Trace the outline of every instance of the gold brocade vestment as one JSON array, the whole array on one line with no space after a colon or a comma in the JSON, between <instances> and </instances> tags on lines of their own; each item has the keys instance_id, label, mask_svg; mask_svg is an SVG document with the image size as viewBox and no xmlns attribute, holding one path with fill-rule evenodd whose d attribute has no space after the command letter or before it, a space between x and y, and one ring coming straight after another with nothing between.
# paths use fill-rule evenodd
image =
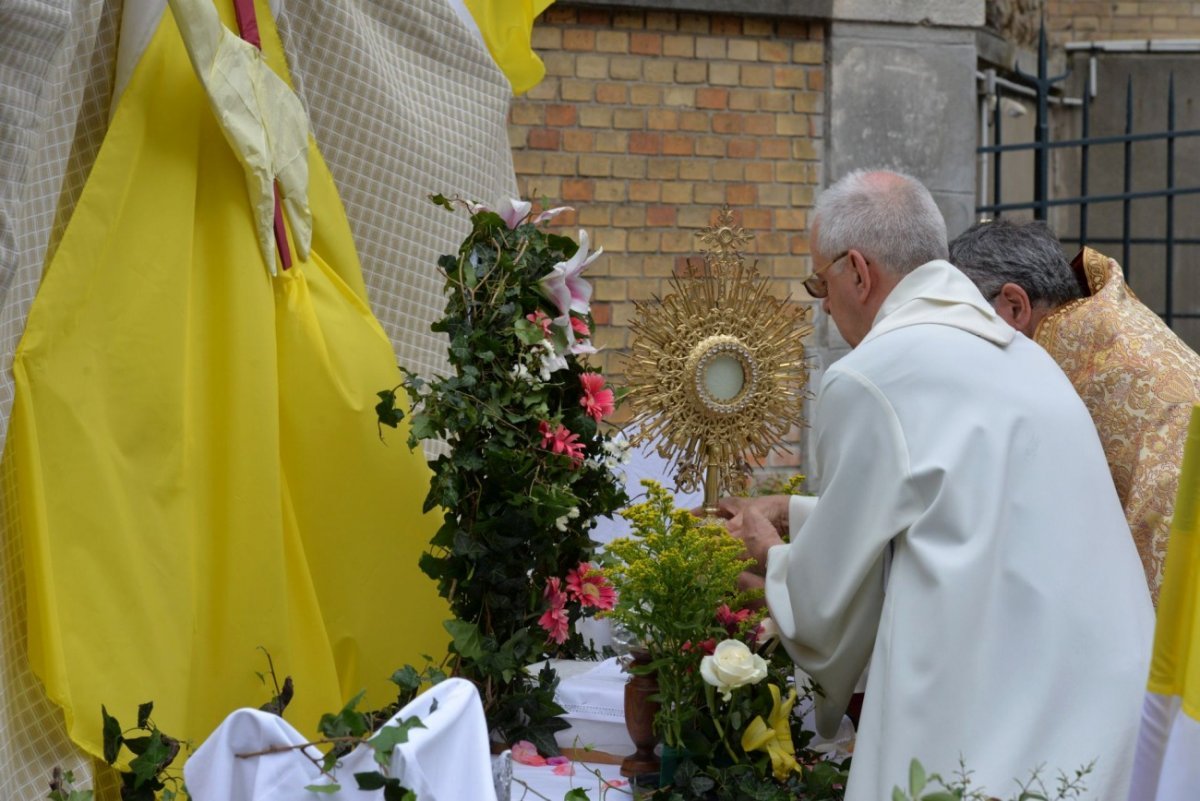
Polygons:
<instances>
[{"instance_id":1,"label":"gold brocade vestment","mask_svg":"<svg viewBox=\"0 0 1200 801\"><path fill-rule=\"evenodd\" d=\"M1151 595L1157 601L1181 462L1192 405L1200 402L1200 358L1150 309L1139 300L1125 282L1117 262L1086 247L1072 263L1090 295L1060 307L1043 319L1035 333L1035 340L1051 354L1080 394L1096 425L1115 484L1144 567Z\"/></svg>"}]
</instances>

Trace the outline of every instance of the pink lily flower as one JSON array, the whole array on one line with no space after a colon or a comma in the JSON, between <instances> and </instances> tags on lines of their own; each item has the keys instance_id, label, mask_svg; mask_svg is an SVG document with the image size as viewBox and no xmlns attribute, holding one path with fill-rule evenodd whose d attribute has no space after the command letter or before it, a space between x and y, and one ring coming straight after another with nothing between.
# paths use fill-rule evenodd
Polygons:
<instances>
[{"instance_id":1,"label":"pink lily flower","mask_svg":"<svg viewBox=\"0 0 1200 801\"><path fill-rule=\"evenodd\" d=\"M532 206L531 202L508 198L503 202L500 208L495 210L505 223L509 230L513 230L528 217ZM472 215L485 211L493 211L488 206L479 203L467 202L468 209Z\"/></svg>"},{"instance_id":2,"label":"pink lily flower","mask_svg":"<svg viewBox=\"0 0 1200 801\"><path fill-rule=\"evenodd\" d=\"M603 252L603 247L588 256L589 240L586 231L579 230L579 249L569 260L557 263L547 275L539 281L542 294L555 303L561 315L567 315L572 311L585 315L589 312L592 287L582 276L582 271Z\"/></svg>"}]
</instances>

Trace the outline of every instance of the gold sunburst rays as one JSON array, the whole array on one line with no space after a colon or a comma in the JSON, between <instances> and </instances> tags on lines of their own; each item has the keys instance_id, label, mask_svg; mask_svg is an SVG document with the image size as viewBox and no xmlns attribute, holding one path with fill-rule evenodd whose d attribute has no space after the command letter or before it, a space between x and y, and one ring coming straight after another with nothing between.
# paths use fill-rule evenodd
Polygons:
<instances>
[{"instance_id":1,"label":"gold sunburst rays","mask_svg":"<svg viewBox=\"0 0 1200 801\"><path fill-rule=\"evenodd\" d=\"M659 454L675 464L677 484L683 492L705 487L705 506L712 506L720 493L731 491L748 469L747 456L761 461L769 451L783 443L792 426L801 422L801 408L807 385L807 369L802 339L811 329L807 310L772 296L769 281L745 263L740 251L753 236L734 224L729 207L723 208L715 225L700 234L705 267L670 279L671 292L664 298L638 305L631 325L634 336L626 371L637 441L654 443Z\"/></svg>"}]
</instances>

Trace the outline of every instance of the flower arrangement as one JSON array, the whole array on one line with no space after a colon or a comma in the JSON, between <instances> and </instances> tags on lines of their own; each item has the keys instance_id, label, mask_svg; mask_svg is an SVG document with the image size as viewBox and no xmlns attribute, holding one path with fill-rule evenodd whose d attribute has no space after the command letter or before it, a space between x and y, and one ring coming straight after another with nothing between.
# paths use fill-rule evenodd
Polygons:
<instances>
[{"instance_id":1,"label":"flower arrangement","mask_svg":"<svg viewBox=\"0 0 1200 801\"><path fill-rule=\"evenodd\" d=\"M620 397L600 372L579 359L596 351L591 342L590 286L582 273L602 252L590 252L587 234L580 230L578 242L540 227L565 209L552 209L533 215L529 201L509 201L499 210L438 195L430 199L450 211L467 210L472 227L456 254L443 256L437 262L445 276L446 312L431 328L448 336L451 375L427 379L405 370L401 385L411 404L409 447L428 439L445 440L450 450L430 461L433 473L425 509L441 508L444 519L420 565L436 581L455 618L445 624L452 637L452 672L477 683L493 736L506 743L527 740L545 753L557 754L553 731L567 727L552 697L556 680L551 670L530 678L524 669L544 656L579 654L585 647L572 625L578 618L611 608L616 600L606 577L591 564L593 545L588 535L597 516L609 515L627 503L620 467L628 445L604 428ZM377 409L381 425L396 426L402 417L394 389L381 392Z\"/></svg>"},{"instance_id":2,"label":"flower arrangement","mask_svg":"<svg viewBox=\"0 0 1200 801\"><path fill-rule=\"evenodd\" d=\"M664 743L662 787L650 797L659 801L722 801L726 799L841 799L849 762L833 762L806 748L813 736L793 712L800 697L793 678L794 665L779 646L776 627L764 611L745 607L755 598L737 590L737 577L745 567L741 544L725 534L721 525L709 524L673 506L670 494L653 481L646 481L647 499L622 513L632 524L634 536L612 542L607 548L615 563L608 569L619 598L608 615L643 645L649 661L635 669L657 674L660 708L654 724Z\"/></svg>"}]
</instances>

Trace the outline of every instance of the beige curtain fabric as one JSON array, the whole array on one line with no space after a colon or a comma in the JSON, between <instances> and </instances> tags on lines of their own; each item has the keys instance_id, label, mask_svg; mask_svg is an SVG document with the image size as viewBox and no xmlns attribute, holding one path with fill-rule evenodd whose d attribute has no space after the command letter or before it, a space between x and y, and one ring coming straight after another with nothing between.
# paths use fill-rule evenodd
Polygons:
<instances>
[{"instance_id":1,"label":"beige curtain fabric","mask_svg":"<svg viewBox=\"0 0 1200 801\"><path fill-rule=\"evenodd\" d=\"M436 256L454 251L467 229L465 217L436 208L425 199L429 193L459 194L493 204L517 190L505 128L510 88L478 39L455 14L447 0L281 0L272 3L299 94L308 111L313 132L337 184L351 224L373 310L393 340L400 364L427 373L444 367L444 342L427 329L443 307ZM66 224L100 146L108 120L122 12L122 0L8 0L0 6L0 359L0 443L4 437L13 396L11 362L44 267ZM55 765L89 778L89 762L67 740L60 710L49 701L28 666L19 521L12 519L12 479L6 472L0 497L0 797L8 801L41 801ZM254 654L247 654L247 670L256 669Z\"/></svg>"}]
</instances>

